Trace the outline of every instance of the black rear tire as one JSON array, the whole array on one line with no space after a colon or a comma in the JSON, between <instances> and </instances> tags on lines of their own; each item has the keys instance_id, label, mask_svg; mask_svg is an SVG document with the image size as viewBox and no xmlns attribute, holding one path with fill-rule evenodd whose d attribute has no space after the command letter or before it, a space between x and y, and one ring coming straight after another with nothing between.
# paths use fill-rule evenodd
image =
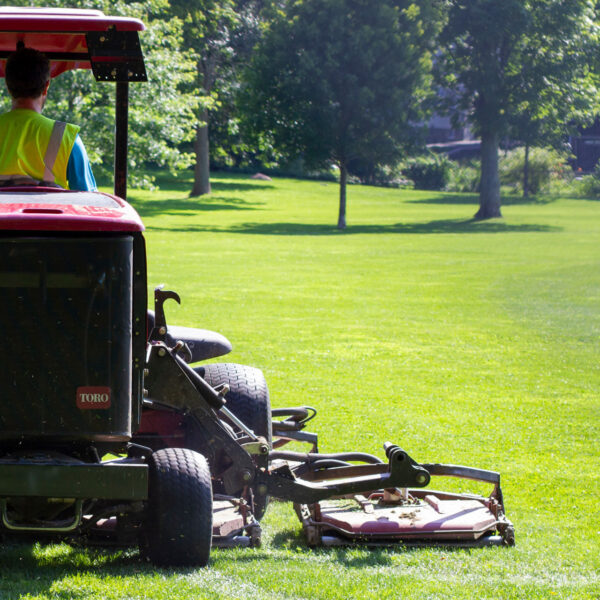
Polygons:
<instances>
[{"instance_id":1,"label":"black rear tire","mask_svg":"<svg viewBox=\"0 0 600 600\"><path fill-rule=\"evenodd\" d=\"M227 408L257 435L265 438L271 448L272 442L271 406L266 380L261 370L253 367L232 363L215 363L194 368L213 388L223 384L229 385L230 390L225 396Z\"/></svg>"},{"instance_id":2,"label":"black rear tire","mask_svg":"<svg viewBox=\"0 0 600 600\"><path fill-rule=\"evenodd\" d=\"M205 566L209 561L212 538L212 487L209 467L205 457L194 451L183 448L166 448L154 452L149 459L149 487L148 514L143 526L143 538L142 549L151 562L159 566Z\"/></svg>"},{"instance_id":3,"label":"black rear tire","mask_svg":"<svg viewBox=\"0 0 600 600\"><path fill-rule=\"evenodd\" d=\"M258 436L266 438L270 450L272 446L272 424L270 399L266 380L261 370L253 367L232 363L212 363L194 368L197 373L202 377L213 387L226 384L231 388L225 397L227 408ZM269 499L267 495L259 495L253 488L254 515L257 520L261 519L266 510Z\"/></svg>"}]
</instances>

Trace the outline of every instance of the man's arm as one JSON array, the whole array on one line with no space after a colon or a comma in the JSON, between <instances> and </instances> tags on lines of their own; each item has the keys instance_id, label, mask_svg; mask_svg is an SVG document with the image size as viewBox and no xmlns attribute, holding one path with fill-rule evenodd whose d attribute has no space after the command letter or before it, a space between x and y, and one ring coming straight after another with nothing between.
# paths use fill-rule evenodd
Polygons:
<instances>
[{"instance_id":1,"label":"man's arm","mask_svg":"<svg viewBox=\"0 0 600 600\"><path fill-rule=\"evenodd\" d=\"M97 191L97 187L88 156L82 141L77 134L73 148L70 155L67 167L67 178L70 190L87 191Z\"/></svg>"}]
</instances>

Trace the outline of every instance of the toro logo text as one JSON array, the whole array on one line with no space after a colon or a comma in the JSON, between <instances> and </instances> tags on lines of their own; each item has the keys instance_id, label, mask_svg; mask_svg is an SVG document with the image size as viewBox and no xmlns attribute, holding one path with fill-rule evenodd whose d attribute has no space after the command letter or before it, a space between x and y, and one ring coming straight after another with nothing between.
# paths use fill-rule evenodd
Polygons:
<instances>
[{"instance_id":1,"label":"toro logo text","mask_svg":"<svg viewBox=\"0 0 600 600\"><path fill-rule=\"evenodd\" d=\"M76 395L77 406L79 409L88 410L109 409L111 405L111 389L108 387L102 387L96 386L94 387L78 387Z\"/></svg>"}]
</instances>

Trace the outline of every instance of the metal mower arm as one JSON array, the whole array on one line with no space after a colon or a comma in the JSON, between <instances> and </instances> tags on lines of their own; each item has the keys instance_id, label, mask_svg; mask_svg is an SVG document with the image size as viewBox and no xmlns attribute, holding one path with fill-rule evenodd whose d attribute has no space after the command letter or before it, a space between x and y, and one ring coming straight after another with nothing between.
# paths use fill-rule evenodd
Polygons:
<instances>
[{"instance_id":1,"label":"metal mower arm","mask_svg":"<svg viewBox=\"0 0 600 600\"><path fill-rule=\"evenodd\" d=\"M327 469L321 473L315 471L300 478L296 477L290 467L286 464L269 472L258 472L256 476L259 490L279 498L297 503L309 504L328 498L388 488L424 487L430 482L430 476L427 470L413 460L404 450L390 443L386 443L385 447L389 463L371 464L338 467Z\"/></svg>"},{"instance_id":2,"label":"metal mower arm","mask_svg":"<svg viewBox=\"0 0 600 600\"><path fill-rule=\"evenodd\" d=\"M231 465L221 475L227 490L231 492L253 482L260 494L266 494L300 503L313 502L339 495L364 492L375 489L399 487L424 487L429 483L430 477L426 469L417 464L405 451L392 444L385 444L389 464L371 464L327 469L326 479L320 482L314 473L312 479L296 476L287 464L272 470L268 469L267 457L258 443L255 451L252 445L242 445L222 424L217 413L221 405L219 394L181 359L177 355L175 350L160 342L155 342L150 346L147 366L149 371L146 381L150 399L186 412L192 417L212 445L230 458Z\"/></svg>"}]
</instances>

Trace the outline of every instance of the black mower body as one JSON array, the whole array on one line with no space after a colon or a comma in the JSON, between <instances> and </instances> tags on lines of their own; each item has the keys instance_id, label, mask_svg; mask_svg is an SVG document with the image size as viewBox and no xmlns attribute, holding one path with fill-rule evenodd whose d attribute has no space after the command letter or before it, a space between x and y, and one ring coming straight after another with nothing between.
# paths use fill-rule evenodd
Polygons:
<instances>
[{"instance_id":1,"label":"black mower body","mask_svg":"<svg viewBox=\"0 0 600 600\"><path fill-rule=\"evenodd\" d=\"M7 343L0 380L3 399L0 405L0 444L19 444L30 447L52 445L83 441L103 444L109 449L129 440L139 417L142 388L143 353L132 360L135 349L131 343L135 321L144 323L145 282L141 273L139 285L134 284L134 271L143 272L144 257L134 257L134 234L74 232L69 234L17 232L0 237L0 323ZM139 310L135 315L134 291L144 294ZM137 334L144 335L145 322Z\"/></svg>"},{"instance_id":2,"label":"black mower body","mask_svg":"<svg viewBox=\"0 0 600 600\"><path fill-rule=\"evenodd\" d=\"M0 495L3 505L3 525L9 529L60 529L80 520L75 514L63 525L47 517L46 507L24 519L11 517L11 510L26 498L54 498L132 500L146 500L148 493L147 465L135 460L104 464L99 459L107 453L123 453L140 421L146 341L146 264L143 227L136 213L123 201L107 194L68 192L40 187L0 190L0 322L4 335L0 390Z\"/></svg>"}]
</instances>

